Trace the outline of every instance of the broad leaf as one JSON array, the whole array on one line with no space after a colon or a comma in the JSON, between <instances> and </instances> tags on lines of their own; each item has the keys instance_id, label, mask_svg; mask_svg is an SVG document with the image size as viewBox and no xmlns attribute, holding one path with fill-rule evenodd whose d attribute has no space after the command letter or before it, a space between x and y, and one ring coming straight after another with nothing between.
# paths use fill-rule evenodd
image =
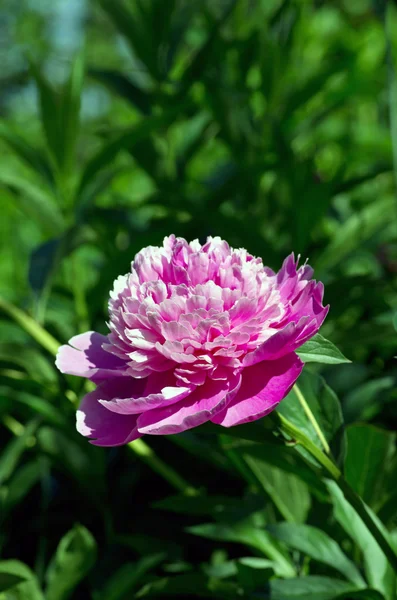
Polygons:
<instances>
[{"instance_id":1,"label":"broad leaf","mask_svg":"<svg viewBox=\"0 0 397 600\"><path fill-rule=\"evenodd\" d=\"M263 488L273 501L283 517L288 521L293 522L303 522L306 520L311 503L310 495L306 484L294 474L288 473L277 467L269 465L267 461L258 457L243 453L242 455L244 460Z\"/></svg>"},{"instance_id":2,"label":"broad leaf","mask_svg":"<svg viewBox=\"0 0 397 600\"><path fill-rule=\"evenodd\" d=\"M357 568L347 557L336 542L320 529L307 525L287 523L280 523L267 526L268 531L277 539L283 542L290 547L304 553L313 559L323 563L337 570L349 580L353 583L359 586L364 585L364 581Z\"/></svg>"},{"instance_id":3,"label":"broad leaf","mask_svg":"<svg viewBox=\"0 0 397 600\"><path fill-rule=\"evenodd\" d=\"M343 594L340 596L338 596L336 600L384 600L384 596L379 593L379 592L375 590L369 589L362 590L355 592L351 592L347 594Z\"/></svg>"},{"instance_id":4,"label":"broad leaf","mask_svg":"<svg viewBox=\"0 0 397 600\"><path fill-rule=\"evenodd\" d=\"M219 524L214 524L210 523L189 527L187 531L198 536L219 541L224 541L244 544L258 550L274 562L276 572L279 576L290 577L294 575L295 570L290 560L283 554L278 545L266 531L252 524L244 522L240 522L233 525Z\"/></svg>"},{"instance_id":5,"label":"broad leaf","mask_svg":"<svg viewBox=\"0 0 397 600\"><path fill-rule=\"evenodd\" d=\"M328 443L335 457L339 463L343 462L345 451L345 436L342 412L340 404L336 395L320 376L310 373L306 368L298 380L298 388L315 419L325 439ZM287 396L279 405L277 410L301 430L318 446L323 449L323 444L313 424L306 414L305 409L301 402L301 397L296 385ZM305 454L311 461L311 456Z\"/></svg>"},{"instance_id":6,"label":"broad leaf","mask_svg":"<svg viewBox=\"0 0 397 600\"><path fill-rule=\"evenodd\" d=\"M326 364L339 364L352 362L343 356L343 355L334 344L319 334L316 334L313 338L305 343L296 351L303 362L316 362Z\"/></svg>"},{"instance_id":7,"label":"broad leaf","mask_svg":"<svg viewBox=\"0 0 397 600\"><path fill-rule=\"evenodd\" d=\"M273 575L274 566L272 562L267 560L256 557L245 557L237 560L235 564L237 565L237 579L246 592L252 592L262 588Z\"/></svg>"},{"instance_id":8,"label":"broad leaf","mask_svg":"<svg viewBox=\"0 0 397 600\"><path fill-rule=\"evenodd\" d=\"M372 506L376 506L377 501L382 498L382 486L385 476L385 467L388 463L394 450L395 434L384 430L379 429L371 425L362 424L358 424L347 427L348 452L345 461L345 475L347 480L353 488L361 497L366 503Z\"/></svg>"},{"instance_id":9,"label":"broad leaf","mask_svg":"<svg viewBox=\"0 0 397 600\"><path fill-rule=\"evenodd\" d=\"M17 584L26 580L21 576L16 574L4 572L0 571L0 592L4 592L13 587ZM1 563L0 568L1 570Z\"/></svg>"},{"instance_id":10,"label":"broad leaf","mask_svg":"<svg viewBox=\"0 0 397 600\"><path fill-rule=\"evenodd\" d=\"M298 578L283 580L272 580L269 584L269 591L267 595L257 595L258 598L273 600L334 600L342 594L347 593L354 592L357 588L351 584L341 580L327 577L315 576L308 576Z\"/></svg>"},{"instance_id":11,"label":"broad leaf","mask_svg":"<svg viewBox=\"0 0 397 600\"><path fill-rule=\"evenodd\" d=\"M44 596L40 588L36 577L29 567L23 563L17 560L5 560L0 562L0 582L3 581L5 586L8 578L13 577L17 578L21 581L13 585L6 593L6 600L44 600Z\"/></svg>"}]
</instances>

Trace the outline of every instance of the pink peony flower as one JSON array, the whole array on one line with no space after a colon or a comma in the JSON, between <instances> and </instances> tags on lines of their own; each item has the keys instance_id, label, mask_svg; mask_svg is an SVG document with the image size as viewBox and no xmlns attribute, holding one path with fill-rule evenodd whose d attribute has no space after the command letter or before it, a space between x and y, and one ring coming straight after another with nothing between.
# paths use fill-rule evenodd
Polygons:
<instances>
[{"instance_id":1,"label":"pink peony flower","mask_svg":"<svg viewBox=\"0 0 397 600\"><path fill-rule=\"evenodd\" d=\"M270 413L287 394L301 372L304 365L294 351L318 331L328 311L322 304L323 285L311 280L313 270L306 264L299 268L293 254L286 258L280 271L276 274L243 249L233 249L219 237L209 238L203 246L196 240L190 243L172 235L165 239L162 247L147 247L136 255L130 273L116 279L109 301L109 334L105 336L90 331L74 337L59 350L56 363L61 372L88 378L97 384L97 389L85 396L77 413L77 430L98 446L115 446L125 444L145 434L175 434L209 421L228 427L258 419Z\"/></svg>"}]
</instances>

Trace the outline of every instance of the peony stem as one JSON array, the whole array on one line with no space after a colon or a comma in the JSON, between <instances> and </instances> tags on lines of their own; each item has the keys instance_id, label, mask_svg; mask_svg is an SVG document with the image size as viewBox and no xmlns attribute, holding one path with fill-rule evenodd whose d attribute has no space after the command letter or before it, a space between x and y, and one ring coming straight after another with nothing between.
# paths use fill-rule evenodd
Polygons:
<instances>
[{"instance_id":1,"label":"peony stem","mask_svg":"<svg viewBox=\"0 0 397 600\"><path fill-rule=\"evenodd\" d=\"M128 444L129 448L147 464L154 471L160 475L173 487L179 492L187 496L193 496L199 493L197 489L192 486L172 468L158 457L152 449L141 439L138 439Z\"/></svg>"},{"instance_id":2,"label":"peony stem","mask_svg":"<svg viewBox=\"0 0 397 600\"><path fill-rule=\"evenodd\" d=\"M397 573L397 558L396 554L383 534L371 516L368 512L364 503L360 497L350 486L335 463L318 448L303 432L278 412L273 412L272 417L277 423L279 430L286 435L302 445L322 466L337 484L343 493L346 499L353 507L377 542L393 568Z\"/></svg>"},{"instance_id":3,"label":"peony stem","mask_svg":"<svg viewBox=\"0 0 397 600\"><path fill-rule=\"evenodd\" d=\"M302 393L300 389L296 383L293 388L300 403L305 413L312 425L327 455L330 455L330 448L328 443L318 423L313 414Z\"/></svg>"}]
</instances>

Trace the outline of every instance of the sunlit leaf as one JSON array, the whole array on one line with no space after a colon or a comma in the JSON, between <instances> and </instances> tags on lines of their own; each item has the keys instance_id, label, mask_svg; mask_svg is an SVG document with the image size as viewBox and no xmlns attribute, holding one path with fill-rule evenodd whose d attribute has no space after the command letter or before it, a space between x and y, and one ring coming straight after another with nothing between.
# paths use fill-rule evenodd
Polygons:
<instances>
[{"instance_id":1,"label":"sunlit leaf","mask_svg":"<svg viewBox=\"0 0 397 600\"><path fill-rule=\"evenodd\" d=\"M352 362L345 358L336 346L326 339L320 334L316 334L316 335L300 347L296 351L303 362L315 362L327 364L339 364Z\"/></svg>"},{"instance_id":2,"label":"sunlit leaf","mask_svg":"<svg viewBox=\"0 0 397 600\"><path fill-rule=\"evenodd\" d=\"M87 529L80 525L76 526L65 535L60 542L46 574L47 587L46 588L46 600L66 600L71 597L75 588L78 584L88 573L94 565L96 558L96 542L92 535Z\"/></svg>"}]
</instances>

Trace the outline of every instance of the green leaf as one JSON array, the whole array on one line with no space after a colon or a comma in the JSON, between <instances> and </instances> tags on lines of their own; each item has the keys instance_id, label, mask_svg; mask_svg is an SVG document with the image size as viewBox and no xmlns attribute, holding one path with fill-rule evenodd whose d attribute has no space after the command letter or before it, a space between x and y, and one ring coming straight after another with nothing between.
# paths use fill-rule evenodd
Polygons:
<instances>
[{"instance_id":1,"label":"green leaf","mask_svg":"<svg viewBox=\"0 0 397 600\"><path fill-rule=\"evenodd\" d=\"M4 140L8 145L18 156L22 160L37 173L39 173L46 179L48 183L52 184L54 180L50 164L47 159L40 150L29 145L24 138L15 133L6 123L2 122L0 124L0 138Z\"/></svg>"},{"instance_id":2,"label":"green leaf","mask_svg":"<svg viewBox=\"0 0 397 600\"><path fill-rule=\"evenodd\" d=\"M81 191L80 196L78 196L75 206L76 214L76 220L78 223L82 221L90 208L94 205L96 200L102 193L106 192L116 177L122 173L127 171L127 167L119 167L112 169L105 169L99 172L96 177L89 182Z\"/></svg>"},{"instance_id":3,"label":"green leaf","mask_svg":"<svg viewBox=\"0 0 397 600\"><path fill-rule=\"evenodd\" d=\"M320 376L314 374L305 369L298 381L299 389L325 438L338 462L343 462L345 450L345 436L342 412L340 404L336 395ZM323 450L323 444L316 429L304 409L297 386L294 387L284 400L280 404L276 410L298 427L318 446ZM304 453L308 460L313 460L308 454ZM298 445L297 449L301 451Z\"/></svg>"},{"instance_id":4,"label":"green leaf","mask_svg":"<svg viewBox=\"0 0 397 600\"><path fill-rule=\"evenodd\" d=\"M50 240L42 244L31 253L28 274L28 280L31 287L34 292L39 295L45 286L52 272L54 271L56 263L58 262L57 257L60 247L60 238L56 239Z\"/></svg>"},{"instance_id":5,"label":"green leaf","mask_svg":"<svg viewBox=\"0 0 397 600\"><path fill-rule=\"evenodd\" d=\"M22 582L26 580L22 577L18 575L12 573L2 572L0 570L0 592L3 592L11 588L17 584ZM1 562L0 564L0 569L1 567Z\"/></svg>"},{"instance_id":6,"label":"green leaf","mask_svg":"<svg viewBox=\"0 0 397 600\"><path fill-rule=\"evenodd\" d=\"M277 539L283 542L290 547L304 553L308 556L315 560L323 563L337 570L353 583L359 586L365 585L364 581L355 565L347 557L340 548L338 544L324 532L318 528L307 525L287 523L278 523L276 524L267 526L267 530Z\"/></svg>"},{"instance_id":7,"label":"green leaf","mask_svg":"<svg viewBox=\"0 0 397 600\"><path fill-rule=\"evenodd\" d=\"M92 242L95 238L95 234L89 226L83 226L77 224L66 231L63 235L58 238L49 240L34 249L30 256L28 275L28 279L31 287L38 297L42 294L51 283L52 277L58 270L64 258L69 255L75 250L88 242Z\"/></svg>"},{"instance_id":8,"label":"green leaf","mask_svg":"<svg viewBox=\"0 0 397 600\"><path fill-rule=\"evenodd\" d=\"M75 155L75 151L79 128L79 118L80 112L81 96L84 78L85 64L84 54L82 51L75 59L73 63L69 79L65 87L60 108L60 125L62 136L61 145L62 143L62 166L64 171L69 173L73 166Z\"/></svg>"},{"instance_id":9,"label":"green leaf","mask_svg":"<svg viewBox=\"0 0 397 600\"><path fill-rule=\"evenodd\" d=\"M166 556L165 552L160 554L154 554L146 556L136 563L128 563L119 568L106 582L103 589L98 596L98 600L126 600L131 597L131 593L136 587L147 572L155 568Z\"/></svg>"},{"instance_id":10,"label":"green leaf","mask_svg":"<svg viewBox=\"0 0 397 600\"><path fill-rule=\"evenodd\" d=\"M344 497L342 492L335 482L327 481L327 486L330 493L334 509L334 514L336 519L346 532L354 541L360 549L363 554L366 575L369 583L372 587L382 593L387 600L393 600L396 580L393 570L378 544L363 522L361 518ZM389 534L374 514L371 515L387 539ZM372 512L368 508L368 512Z\"/></svg>"},{"instance_id":11,"label":"green leaf","mask_svg":"<svg viewBox=\"0 0 397 600\"><path fill-rule=\"evenodd\" d=\"M260 528L244 521L233 525L208 523L187 528L188 532L198 536L217 541L233 542L247 545L259 551L269 558L274 562L275 570L279 576L288 577L294 576L295 570L289 559L282 553L277 544L267 532Z\"/></svg>"},{"instance_id":12,"label":"green leaf","mask_svg":"<svg viewBox=\"0 0 397 600\"><path fill-rule=\"evenodd\" d=\"M382 399L386 394L386 392L395 386L395 379L391 376L386 376L366 381L361 385L357 385L344 397L343 410L346 422L351 424L355 421L361 421L373 419L381 409L382 405Z\"/></svg>"},{"instance_id":13,"label":"green leaf","mask_svg":"<svg viewBox=\"0 0 397 600\"><path fill-rule=\"evenodd\" d=\"M246 592L253 592L263 587L273 575L274 566L272 562L267 560L256 557L248 557L244 558L241 558L236 561L237 569L237 577L240 584Z\"/></svg>"},{"instance_id":14,"label":"green leaf","mask_svg":"<svg viewBox=\"0 0 397 600\"><path fill-rule=\"evenodd\" d=\"M273 501L275 505L285 520L292 522L303 522L306 520L311 503L310 496L307 485L295 475L291 473L287 473L283 470L275 466L269 465L265 459L242 453L243 459L256 477L260 484Z\"/></svg>"},{"instance_id":15,"label":"green leaf","mask_svg":"<svg viewBox=\"0 0 397 600\"><path fill-rule=\"evenodd\" d=\"M296 352L303 362L316 362L326 364L339 364L352 362L343 356L343 355L334 344L319 334L316 334L313 338L301 346Z\"/></svg>"},{"instance_id":16,"label":"green leaf","mask_svg":"<svg viewBox=\"0 0 397 600\"><path fill-rule=\"evenodd\" d=\"M39 382L56 383L57 377L53 367L46 358L38 349L25 344L14 342L6 343L0 343L0 360L9 363L17 365L25 370L30 376L34 380Z\"/></svg>"},{"instance_id":17,"label":"green leaf","mask_svg":"<svg viewBox=\"0 0 397 600\"><path fill-rule=\"evenodd\" d=\"M263 508L263 497L253 494L243 498L226 496L208 496L200 494L194 496L178 495L174 495L158 501L152 505L156 508L166 510L182 514L200 516L212 516L218 520L224 522L233 522L247 517L251 514Z\"/></svg>"},{"instance_id":18,"label":"green leaf","mask_svg":"<svg viewBox=\"0 0 397 600\"><path fill-rule=\"evenodd\" d=\"M17 560L5 560L0 562L0 578L10 576L18 577L21 581L7 591L6 600L44 600L44 596L40 588L36 577L30 569L23 563Z\"/></svg>"},{"instance_id":19,"label":"green leaf","mask_svg":"<svg viewBox=\"0 0 397 600\"><path fill-rule=\"evenodd\" d=\"M21 466L15 473L9 481L7 487L7 491L1 511L1 518L4 518L18 503L22 501L32 488L35 485L40 481L42 470L41 464L37 461L31 461L25 465Z\"/></svg>"},{"instance_id":20,"label":"green leaf","mask_svg":"<svg viewBox=\"0 0 397 600\"><path fill-rule=\"evenodd\" d=\"M48 147L58 166L62 166L63 154L62 144L63 134L60 121L60 114L59 99L47 80L42 74L36 64L30 59L30 69L37 86L39 96L41 119Z\"/></svg>"},{"instance_id":21,"label":"green leaf","mask_svg":"<svg viewBox=\"0 0 397 600\"><path fill-rule=\"evenodd\" d=\"M272 580L269 584L269 594L262 596L258 593L257 597L272 600L333 600L342 594L353 592L357 589L351 584L344 581L327 577L315 576L307 576L303 577L284 580Z\"/></svg>"},{"instance_id":22,"label":"green leaf","mask_svg":"<svg viewBox=\"0 0 397 600\"><path fill-rule=\"evenodd\" d=\"M265 420L259 420L248 424L237 426L229 429L226 437L223 433L221 439L222 445L226 453L235 452L242 455L244 458L251 457L276 468L286 473L289 473L297 477L308 485L313 493L320 499L327 499L327 494L325 486L319 477L317 470L309 467L301 456L296 452L294 447L288 446L272 434L270 439L266 435L266 430L262 426ZM245 440L247 439L260 443L252 443Z\"/></svg>"},{"instance_id":23,"label":"green leaf","mask_svg":"<svg viewBox=\"0 0 397 600\"><path fill-rule=\"evenodd\" d=\"M377 502L382 496L382 486L385 476L385 467L388 463L394 450L395 434L384 430L379 429L371 425L361 424L357 424L348 427L346 431L347 435L348 451L345 461L345 476L348 482L367 504L371 506L376 506Z\"/></svg>"},{"instance_id":24,"label":"green leaf","mask_svg":"<svg viewBox=\"0 0 397 600\"><path fill-rule=\"evenodd\" d=\"M135 12L126 7L126 3L122 0L116 3L111 0L99 0L100 4L117 28L120 34L125 37L134 54L143 64L147 69L151 76L156 80L160 78L159 67L157 57L157 53L154 46L155 41L152 35L152 30L145 21L145 16L142 10L135 10ZM140 5L138 2L134 5L139 9Z\"/></svg>"},{"instance_id":25,"label":"green leaf","mask_svg":"<svg viewBox=\"0 0 397 600\"><path fill-rule=\"evenodd\" d=\"M34 419L25 426L24 431L21 435L12 439L3 449L0 456L0 484L6 481L11 476L23 454L28 447L28 442L37 430L39 423L38 419Z\"/></svg>"},{"instance_id":26,"label":"green leaf","mask_svg":"<svg viewBox=\"0 0 397 600\"><path fill-rule=\"evenodd\" d=\"M95 540L90 532L84 526L77 525L63 537L49 566L46 575L47 586L46 591L46 600L66 600L70 598L75 588L85 577L89 572L95 563L97 550Z\"/></svg>"},{"instance_id":27,"label":"green leaf","mask_svg":"<svg viewBox=\"0 0 397 600\"><path fill-rule=\"evenodd\" d=\"M21 326L27 333L49 352L56 356L60 343L38 323L34 319L12 304L6 301L0 297L0 310L2 310Z\"/></svg>"},{"instance_id":28,"label":"green leaf","mask_svg":"<svg viewBox=\"0 0 397 600\"><path fill-rule=\"evenodd\" d=\"M0 168L0 183L9 187L17 193L18 197L15 203L28 218L39 225L45 234L56 235L63 231L65 223L62 213L53 195L43 187L25 177L21 173L15 172L9 169L5 170Z\"/></svg>"},{"instance_id":29,"label":"green leaf","mask_svg":"<svg viewBox=\"0 0 397 600\"><path fill-rule=\"evenodd\" d=\"M375 590L370 589L361 590L356 592L351 592L347 594L343 594L340 596L338 596L336 600L384 600L384 596Z\"/></svg>"},{"instance_id":30,"label":"green leaf","mask_svg":"<svg viewBox=\"0 0 397 600\"><path fill-rule=\"evenodd\" d=\"M178 96L184 96L190 88L196 81L200 80L207 65L209 60L213 57L213 48L220 36L220 30L230 17L237 3L236 0L229 0L226 5L220 18L212 22L210 31L206 40L194 56L186 68L181 77L182 89Z\"/></svg>"},{"instance_id":31,"label":"green leaf","mask_svg":"<svg viewBox=\"0 0 397 600\"><path fill-rule=\"evenodd\" d=\"M319 273L330 269L338 264L355 249L360 246L388 223L394 206L395 200L393 196L380 199L375 203L371 203L359 212L354 212L353 215L343 222L337 231L329 244L316 262L316 272Z\"/></svg>"},{"instance_id":32,"label":"green leaf","mask_svg":"<svg viewBox=\"0 0 397 600\"><path fill-rule=\"evenodd\" d=\"M150 94L144 90L131 80L131 75L127 76L116 71L95 69L90 69L89 74L95 79L99 81L115 92L121 97L125 99L135 106L142 114L147 115L151 114L152 110L152 104L153 100Z\"/></svg>"},{"instance_id":33,"label":"green leaf","mask_svg":"<svg viewBox=\"0 0 397 600\"><path fill-rule=\"evenodd\" d=\"M94 179L101 170L114 160L117 154L122 150L127 150L159 129L170 124L181 110L180 105L178 108L165 112L161 115L151 116L147 117L131 128L117 135L111 140L105 143L101 150L89 161L84 170L81 179L79 187L78 194L81 195L86 186Z\"/></svg>"},{"instance_id":34,"label":"green leaf","mask_svg":"<svg viewBox=\"0 0 397 600\"><path fill-rule=\"evenodd\" d=\"M145 585L134 597L141 598L163 596L171 597L178 596L185 598L190 595L198 596L201 598L215 598L235 600L241 595L241 588L235 584L216 579L210 579L203 574L199 573L188 573L160 579L158 579Z\"/></svg>"},{"instance_id":35,"label":"green leaf","mask_svg":"<svg viewBox=\"0 0 397 600\"><path fill-rule=\"evenodd\" d=\"M59 408L53 405L47 400L29 393L21 391L15 394L11 394L11 397L21 404L26 406L31 410L32 414L39 415L48 422L59 427L70 428L70 422Z\"/></svg>"}]
</instances>

